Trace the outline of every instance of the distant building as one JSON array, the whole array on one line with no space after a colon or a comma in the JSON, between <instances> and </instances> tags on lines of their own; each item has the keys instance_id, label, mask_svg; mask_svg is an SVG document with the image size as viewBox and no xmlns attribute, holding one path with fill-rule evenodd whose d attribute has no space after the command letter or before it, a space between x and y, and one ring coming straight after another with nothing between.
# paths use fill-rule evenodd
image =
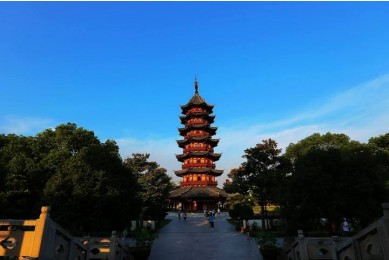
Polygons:
<instances>
[{"instance_id":1,"label":"distant building","mask_svg":"<svg viewBox=\"0 0 389 260\"><path fill-rule=\"evenodd\" d=\"M180 187L170 193L170 207L174 209L181 209L187 211L199 211L215 209L222 206L227 197L227 193L223 190L217 187L216 177L220 176L224 170L217 170L214 162L218 160L222 155L218 153L214 153L214 146L215 148L220 140L211 138L216 134L217 127L210 126L214 121L213 108L214 106L207 103L198 93L198 82L195 78L195 94L186 105L181 105L182 113L184 115L179 117L184 127L178 129L180 134L185 139L181 140L177 140L178 146L183 149L183 153L176 156L177 160L182 162L182 169L175 171L176 176L181 177Z\"/></svg>"}]
</instances>

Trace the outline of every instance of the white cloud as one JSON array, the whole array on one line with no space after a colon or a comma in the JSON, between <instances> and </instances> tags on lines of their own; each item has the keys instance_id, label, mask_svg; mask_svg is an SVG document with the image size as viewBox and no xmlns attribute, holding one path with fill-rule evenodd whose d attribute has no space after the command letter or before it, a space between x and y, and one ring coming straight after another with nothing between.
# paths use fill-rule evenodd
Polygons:
<instances>
[{"instance_id":1,"label":"white cloud","mask_svg":"<svg viewBox=\"0 0 389 260\"><path fill-rule=\"evenodd\" d=\"M35 135L36 133L48 128L52 127L54 121L48 118L29 117L25 117L12 115L8 115L0 118L0 133L23 135Z\"/></svg>"},{"instance_id":2,"label":"white cloud","mask_svg":"<svg viewBox=\"0 0 389 260\"><path fill-rule=\"evenodd\" d=\"M240 165L243 160L242 156L245 149L251 147L265 139L271 138L277 141L280 147L284 150L290 143L294 143L316 132L321 133L331 132L336 133L346 133L351 139L365 142L371 137L389 132L389 74L352 88L336 95L323 104L318 104L316 108L309 111L304 111L292 118L285 118L285 120L248 125L243 122L237 122L234 127L220 126L216 138L221 138L220 144L215 151L224 153L217 165L219 169L225 169L224 174L219 179L219 187L225 180L227 175L231 169ZM173 176L173 170L180 169L181 165L177 161L174 154L182 153L174 140L180 137L176 136L170 138L142 140L124 138L117 140L124 158L136 152L147 152L151 154L151 158L159 163L168 170L169 175Z\"/></svg>"},{"instance_id":3,"label":"white cloud","mask_svg":"<svg viewBox=\"0 0 389 260\"><path fill-rule=\"evenodd\" d=\"M182 152L178 147L174 137L170 138L160 139L154 139L142 140L131 138L125 138L117 139L116 141L120 148L120 153L123 159L131 157L133 153L150 153L150 160L155 161L168 170L168 175L174 177L173 170L178 170L181 168L181 164L176 160L175 155Z\"/></svg>"}]
</instances>

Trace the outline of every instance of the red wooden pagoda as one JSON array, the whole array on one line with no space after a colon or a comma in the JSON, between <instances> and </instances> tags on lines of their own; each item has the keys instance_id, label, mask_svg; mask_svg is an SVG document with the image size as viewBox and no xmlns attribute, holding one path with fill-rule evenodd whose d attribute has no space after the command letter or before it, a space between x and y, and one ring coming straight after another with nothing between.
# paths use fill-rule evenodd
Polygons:
<instances>
[{"instance_id":1,"label":"red wooden pagoda","mask_svg":"<svg viewBox=\"0 0 389 260\"><path fill-rule=\"evenodd\" d=\"M179 147L183 149L183 153L176 156L178 161L182 162L182 169L175 171L176 176L181 177L180 188L173 191L170 195L171 207L188 211L197 211L217 209L222 206L227 196L225 191L217 187L216 177L222 174L224 170L217 170L215 163L222 155L218 153L214 153L214 146L215 148L220 140L211 138L216 134L217 127L210 126L214 121L213 108L214 106L207 103L198 93L198 82L195 78L195 94L186 105L181 105L182 113L184 115L179 117L184 127L178 129L180 134L185 139L177 141Z\"/></svg>"}]
</instances>

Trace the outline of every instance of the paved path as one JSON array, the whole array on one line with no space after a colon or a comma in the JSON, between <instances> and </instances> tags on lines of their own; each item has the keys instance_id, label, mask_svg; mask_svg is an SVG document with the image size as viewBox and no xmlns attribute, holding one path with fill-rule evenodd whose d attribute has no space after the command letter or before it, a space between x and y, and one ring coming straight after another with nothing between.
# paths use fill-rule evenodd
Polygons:
<instances>
[{"instance_id":1,"label":"paved path","mask_svg":"<svg viewBox=\"0 0 389 260\"><path fill-rule=\"evenodd\" d=\"M154 241L149 260L211 260L215 259L228 260L262 260L254 239L247 240L244 234L235 231L233 226L227 222L228 216L224 213L220 216L216 217L215 227L212 231L209 224L203 214L189 213L186 221L178 219L177 213L171 213L166 217L173 220L169 224L165 226L160 230L158 239Z\"/></svg>"}]
</instances>

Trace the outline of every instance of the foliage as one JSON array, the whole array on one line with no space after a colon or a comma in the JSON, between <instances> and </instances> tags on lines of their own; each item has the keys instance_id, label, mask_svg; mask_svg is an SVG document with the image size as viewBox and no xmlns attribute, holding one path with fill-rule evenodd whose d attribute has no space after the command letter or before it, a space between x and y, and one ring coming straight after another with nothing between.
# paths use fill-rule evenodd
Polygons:
<instances>
[{"instance_id":1,"label":"foliage","mask_svg":"<svg viewBox=\"0 0 389 260\"><path fill-rule=\"evenodd\" d=\"M136 247L145 246L151 247L154 241L154 240L158 238L158 235L149 228L143 228L134 232L133 237L136 241Z\"/></svg>"},{"instance_id":2,"label":"foliage","mask_svg":"<svg viewBox=\"0 0 389 260\"><path fill-rule=\"evenodd\" d=\"M153 161L149 161L150 154L132 154L132 157L126 158L124 162L127 168L133 171L137 177L137 180L140 186L140 190L138 194L144 208L143 217L147 216L156 220L160 220L164 218L167 206L167 200L170 191L174 188L172 184L171 179L166 173L166 169L160 167L159 164Z\"/></svg>"},{"instance_id":3,"label":"foliage","mask_svg":"<svg viewBox=\"0 0 389 260\"><path fill-rule=\"evenodd\" d=\"M256 236L259 231L260 230L256 221L254 221L250 227L250 236L252 235Z\"/></svg>"},{"instance_id":4,"label":"foliage","mask_svg":"<svg viewBox=\"0 0 389 260\"><path fill-rule=\"evenodd\" d=\"M327 218L330 223L339 223L342 217L354 218L364 226L382 214L380 205L385 199L386 190L385 183L388 179L388 173L383 165L383 161L378 157L375 147L352 141L345 135L327 133L324 137L316 134L305 139L287 149L288 156L293 157L294 172L286 181L282 206L283 215L288 219L289 231L293 233L297 229L311 230L319 218Z\"/></svg>"},{"instance_id":5,"label":"foliage","mask_svg":"<svg viewBox=\"0 0 389 260\"><path fill-rule=\"evenodd\" d=\"M41 205L51 205L52 218L60 224L75 234L92 233L98 231L107 231L124 228L127 224L129 216L140 207L136 200L135 194L138 189L133 173L124 166L119 153L119 149L114 141L108 140L103 143L90 131L78 127L73 123L58 125L55 129L48 129L38 134L34 137L27 137L12 135L0 135L0 178L1 196L0 215L9 218L32 218L38 216Z\"/></svg>"},{"instance_id":6,"label":"foliage","mask_svg":"<svg viewBox=\"0 0 389 260\"><path fill-rule=\"evenodd\" d=\"M229 209L229 216L234 219L234 218L247 219L251 218L253 215L253 210L251 205L238 203L236 204L235 204L233 208Z\"/></svg>"},{"instance_id":7,"label":"foliage","mask_svg":"<svg viewBox=\"0 0 389 260\"><path fill-rule=\"evenodd\" d=\"M227 181L223 184L223 188L227 193L236 194L247 194L249 189L249 188L246 181L245 176L243 173L244 169L241 167L237 168L231 169L230 173L226 176L234 181L229 181L227 178Z\"/></svg>"},{"instance_id":8,"label":"foliage","mask_svg":"<svg viewBox=\"0 0 389 260\"><path fill-rule=\"evenodd\" d=\"M256 204L256 199L252 196L250 194L246 195L239 193L230 193L227 198L225 206L229 208L233 208L236 204L245 204L251 206L249 207L254 206L255 202Z\"/></svg>"},{"instance_id":9,"label":"foliage","mask_svg":"<svg viewBox=\"0 0 389 260\"><path fill-rule=\"evenodd\" d=\"M43 160L48 170L54 173L45 185L43 202L51 205L54 218L61 224L75 232L92 232L102 230L122 229L127 224L127 220L132 211L139 207L135 195L138 188L133 173L123 166L118 147L114 141L109 140L104 143L100 142L93 132L78 128L75 124L59 125L54 131L49 129L38 135L37 139L50 148L46 156Z\"/></svg>"},{"instance_id":10,"label":"foliage","mask_svg":"<svg viewBox=\"0 0 389 260\"><path fill-rule=\"evenodd\" d=\"M301 140L297 144L292 143L288 145L286 149L285 156L293 161L297 158L307 153L310 149L315 148L319 149L324 150L332 148L339 148L352 145L353 144L359 144L355 141L351 141L347 135L343 134L334 134L329 132L321 136L318 132Z\"/></svg>"},{"instance_id":11,"label":"foliage","mask_svg":"<svg viewBox=\"0 0 389 260\"><path fill-rule=\"evenodd\" d=\"M277 144L273 139L268 139L252 148L246 149L243 157L246 158L246 162L243 162L239 168L233 169L229 175L232 180L232 190L243 194L252 194L257 200L261 208L262 219L265 219L265 206L270 203L279 201L279 188L288 170L288 160L280 156L281 150L277 148ZM265 229L265 223L262 221L262 229Z\"/></svg>"},{"instance_id":12,"label":"foliage","mask_svg":"<svg viewBox=\"0 0 389 260\"><path fill-rule=\"evenodd\" d=\"M39 214L40 207L38 202L42 194L42 187L49 176L42 172L42 167L39 162L41 159L41 153L35 139L31 137L24 137L11 134L9 135L0 135L0 217L7 218L21 218L25 217L30 218Z\"/></svg>"},{"instance_id":13,"label":"foliage","mask_svg":"<svg viewBox=\"0 0 389 260\"><path fill-rule=\"evenodd\" d=\"M273 249L277 248L277 243L276 245L277 240L273 232L263 231L259 233L256 238L256 241L259 247L263 249Z\"/></svg>"}]
</instances>

